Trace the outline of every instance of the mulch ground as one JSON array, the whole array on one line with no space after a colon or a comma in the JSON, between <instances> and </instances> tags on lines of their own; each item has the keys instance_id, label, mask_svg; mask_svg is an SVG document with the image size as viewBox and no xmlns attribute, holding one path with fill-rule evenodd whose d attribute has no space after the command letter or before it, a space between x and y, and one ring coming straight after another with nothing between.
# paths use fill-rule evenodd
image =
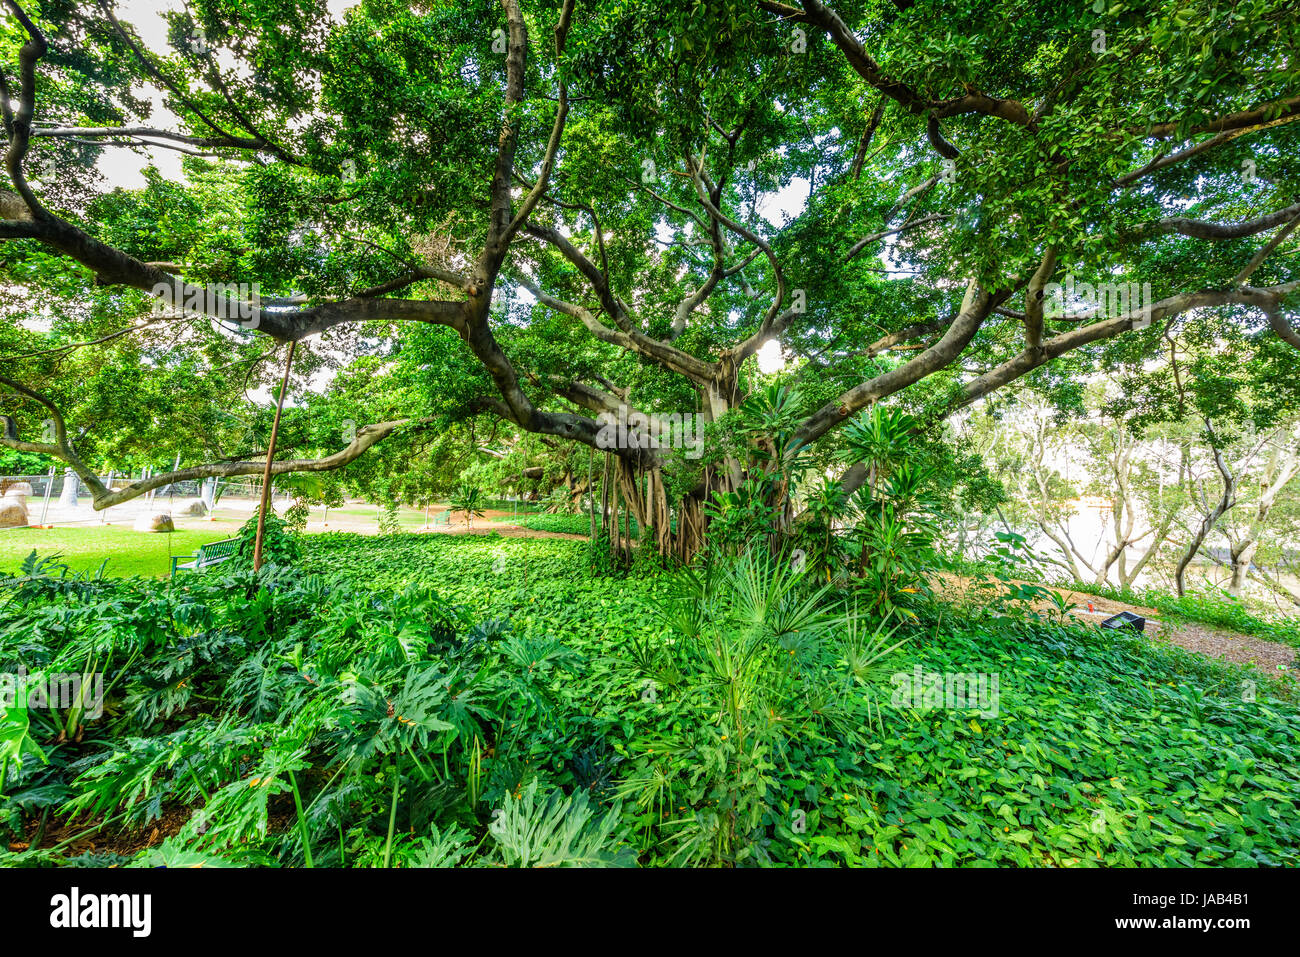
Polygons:
<instances>
[{"instance_id":1,"label":"mulch ground","mask_svg":"<svg viewBox=\"0 0 1300 957\"><path fill-rule=\"evenodd\" d=\"M110 853L130 855L159 844L167 837L177 834L193 813L191 808L165 810L159 819L142 828L122 828L109 825L94 831L95 821L82 819L50 823L40 838L41 848L52 848L69 841L63 852L71 857L87 853ZM9 850L15 852L27 850L37 834L40 822L33 820L25 827L24 840L9 844Z\"/></svg>"}]
</instances>

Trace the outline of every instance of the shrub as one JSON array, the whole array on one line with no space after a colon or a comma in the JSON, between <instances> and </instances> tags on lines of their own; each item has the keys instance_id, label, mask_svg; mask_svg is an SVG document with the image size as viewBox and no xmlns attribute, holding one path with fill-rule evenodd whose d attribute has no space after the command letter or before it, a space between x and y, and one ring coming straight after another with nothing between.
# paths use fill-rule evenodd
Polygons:
<instances>
[{"instance_id":1,"label":"shrub","mask_svg":"<svg viewBox=\"0 0 1300 957\"><path fill-rule=\"evenodd\" d=\"M281 518L273 511L268 511L265 523L262 552L263 565L294 565L301 556L301 539L288 522ZM256 512L237 532L238 542L235 561L242 568L252 568L258 520Z\"/></svg>"}]
</instances>

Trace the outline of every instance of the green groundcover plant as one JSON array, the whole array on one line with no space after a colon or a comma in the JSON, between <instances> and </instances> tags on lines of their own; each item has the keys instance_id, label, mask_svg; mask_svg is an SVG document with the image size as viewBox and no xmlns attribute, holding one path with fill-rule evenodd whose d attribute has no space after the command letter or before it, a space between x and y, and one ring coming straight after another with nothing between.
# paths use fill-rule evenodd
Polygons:
<instances>
[{"instance_id":1,"label":"green groundcover plant","mask_svg":"<svg viewBox=\"0 0 1300 957\"><path fill-rule=\"evenodd\" d=\"M1036 617L1008 598L960 610L930 600L905 615L874 615L871 592L835 584L787 559L749 550L683 571L633 578L589 575L585 541L399 535L377 537L337 534L301 537L295 562L164 580L83 578L44 562L0 582L0 671L31 676L102 673L102 714L93 718L33 700L6 701L0 721L0 840L2 865L530 866L617 865L1087 866L1294 865L1300 862L1300 721L1285 690L1259 675L1130 635ZM899 676L954 673L996 676L996 699L960 708L898 697ZM137 852L129 836L163 823L164 840Z\"/></svg>"},{"instance_id":2,"label":"green groundcover plant","mask_svg":"<svg viewBox=\"0 0 1300 957\"><path fill-rule=\"evenodd\" d=\"M513 518L505 517L499 520L532 530L567 534L590 535L590 515L545 514L539 515Z\"/></svg>"}]
</instances>

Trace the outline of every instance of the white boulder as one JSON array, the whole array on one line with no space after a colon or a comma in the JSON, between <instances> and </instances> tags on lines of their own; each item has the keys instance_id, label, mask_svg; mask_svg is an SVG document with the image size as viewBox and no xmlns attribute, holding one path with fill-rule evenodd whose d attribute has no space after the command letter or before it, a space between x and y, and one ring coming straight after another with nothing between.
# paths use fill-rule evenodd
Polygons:
<instances>
[{"instance_id":1,"label":"white boulder","mask_svg":"<svg viewBox=\"0 0 1300 957\"><path fill-rule=\"evenodd\" d=\"M170 513L154 513L139 516L134 523L134 530L144 532L171 532L175 531L173 520Z\"/></svg>"}]
</instances>

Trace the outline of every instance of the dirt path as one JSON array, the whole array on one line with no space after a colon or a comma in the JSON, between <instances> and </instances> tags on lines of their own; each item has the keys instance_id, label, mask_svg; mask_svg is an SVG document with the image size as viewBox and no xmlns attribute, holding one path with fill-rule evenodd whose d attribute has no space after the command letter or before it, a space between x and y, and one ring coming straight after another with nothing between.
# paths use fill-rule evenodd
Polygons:
<instances>
[{"instance_id":1,"label":"dirt path","mask_svg":"<svg viewBox=\"0 0 1300 957\"><path fill-rule=\"evenodd\" d=\"M1123 611L1133 612L1147 619L1144 634L1157 641L1165 641L1191 651L1236 663L1249 664L1265 672L1300 681L1296 668L1297 649L1287 644L1270 641L1199 623L1161 621L1159 610L1053 586L1054 590L1075 606L1067 613L1074 619L1098 624L1106 618ZM981 583L961 576L943 575L938 583L940 592L949 598L968 598L979 591ZM1035 610L1052 611L1056 608L1049 600L1032 603Z\"/></svg>"}]
</instances>

